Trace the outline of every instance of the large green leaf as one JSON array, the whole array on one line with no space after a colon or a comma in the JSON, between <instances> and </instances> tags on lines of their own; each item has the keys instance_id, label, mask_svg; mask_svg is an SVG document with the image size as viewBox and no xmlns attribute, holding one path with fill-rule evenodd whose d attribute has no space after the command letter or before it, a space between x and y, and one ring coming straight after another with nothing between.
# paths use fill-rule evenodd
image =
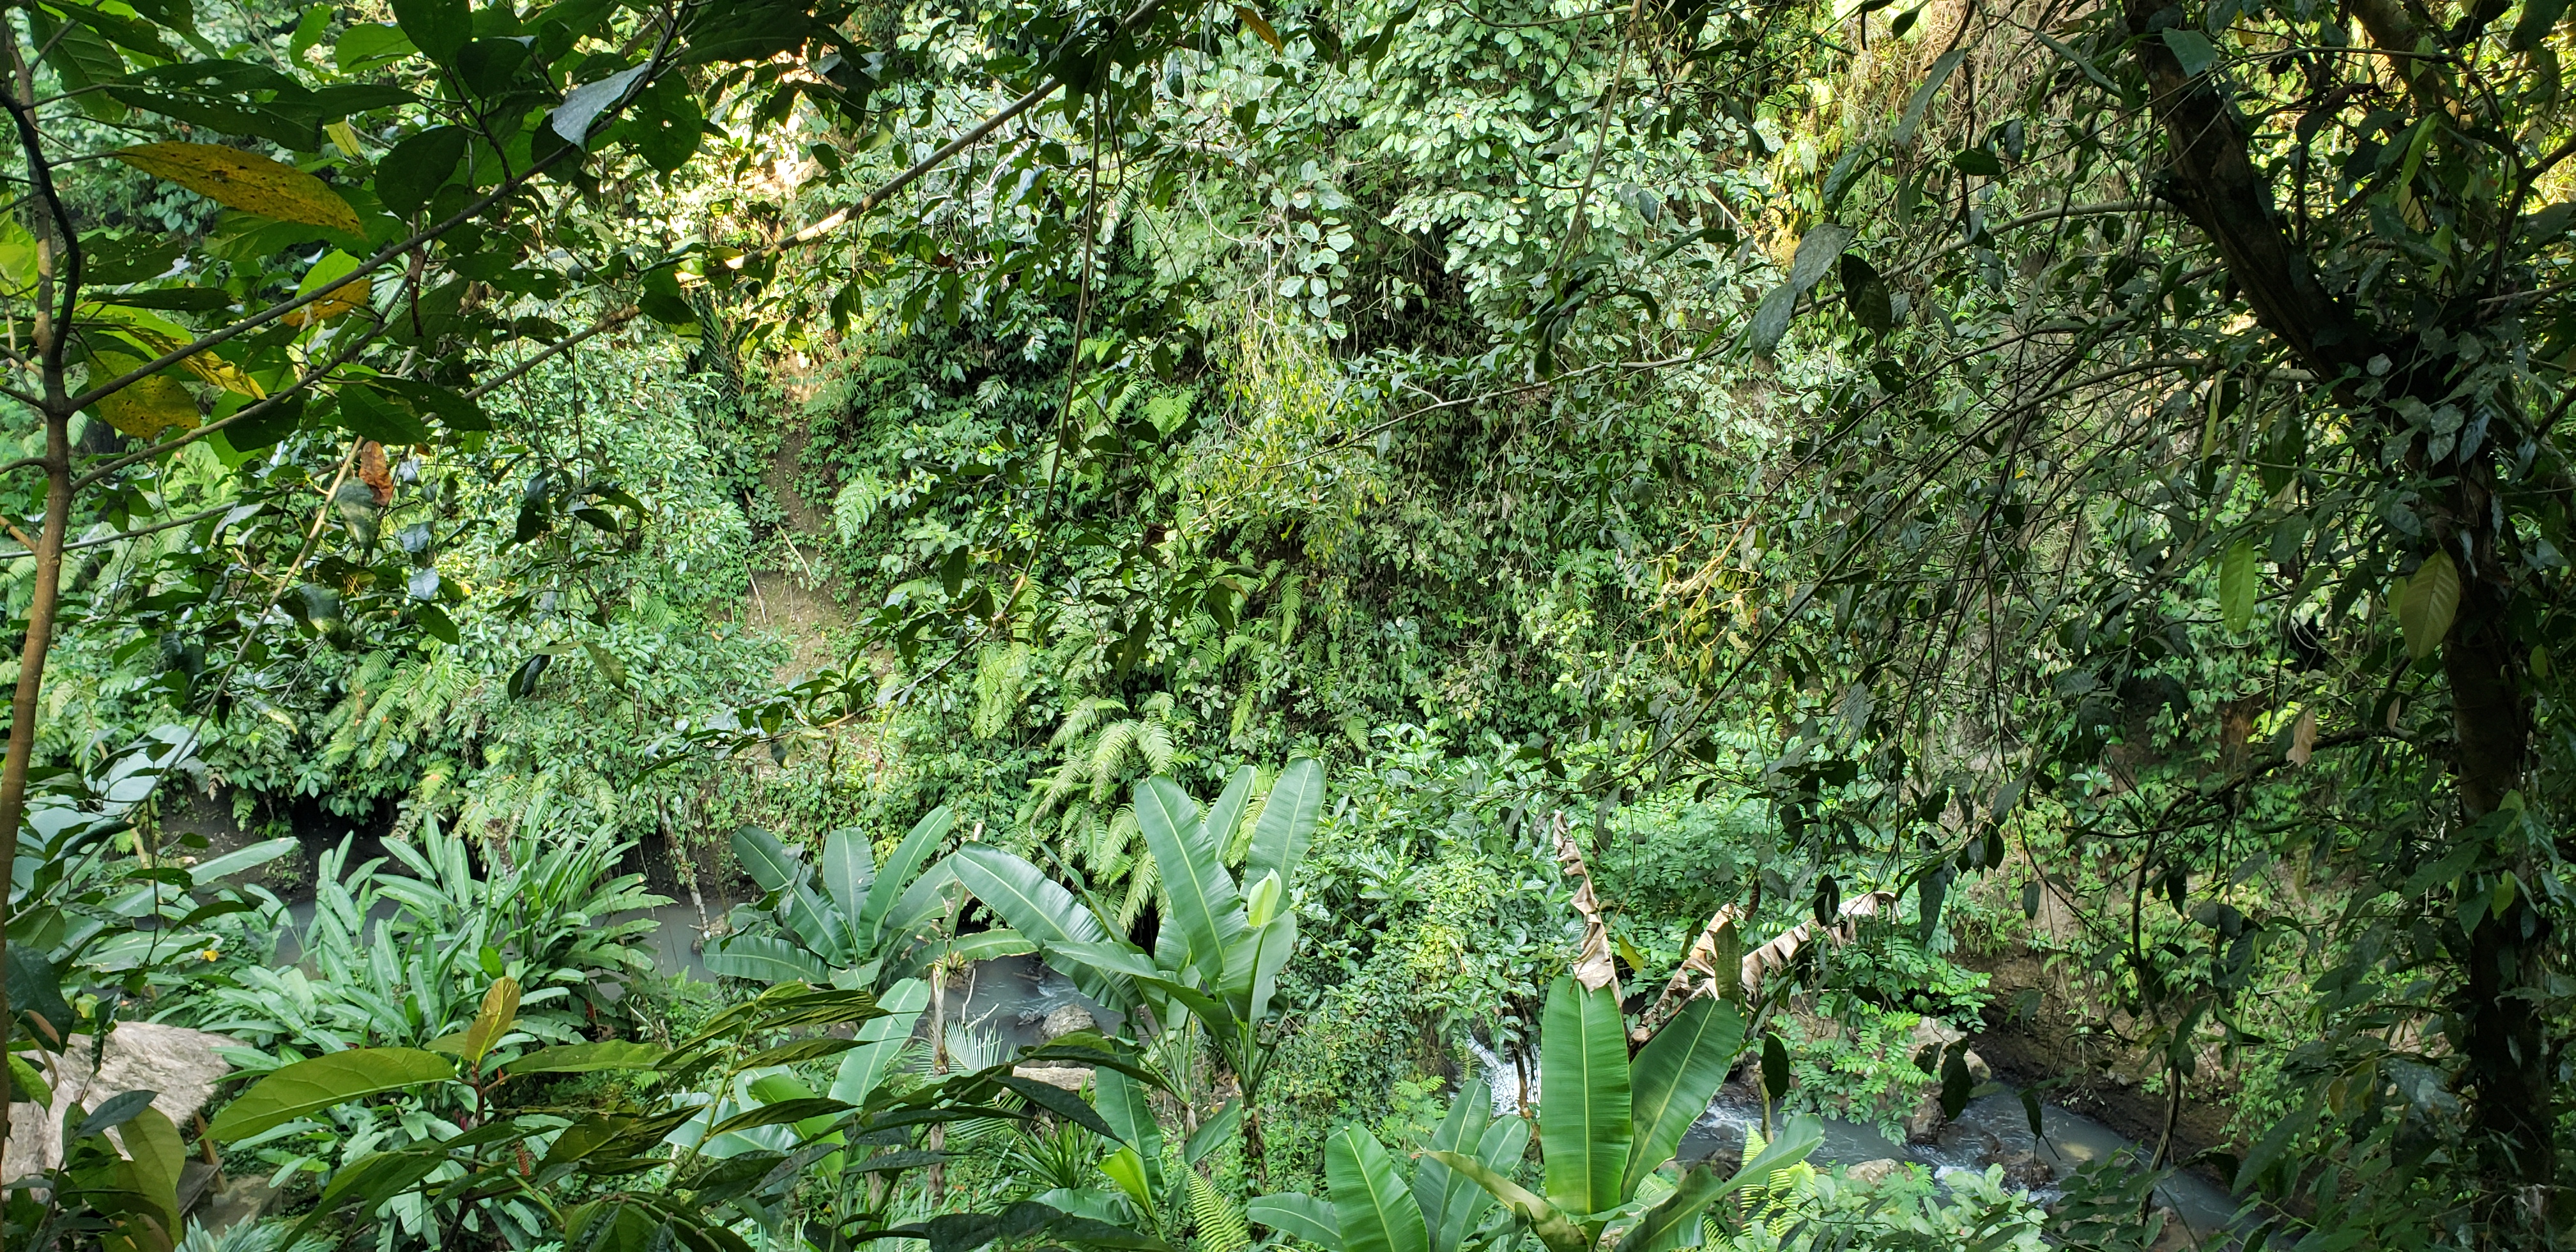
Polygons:
<instances>
[{"instance_id":1,"label":"large green leaf","mask_svg":"<svg viewBox=\"0 0 2576 1252\"><path fill-rule=\"evenodd\" d=\"M666 1049L646 1043L612 1040L608 1041L548 1047L528 1053L505 1067L510 1074L595 1072L605 1070L650 1070L670 1054Z\"/></svg>"},{"instance_id":2,"label":"large green leaf","mask_svg":"<svg viewBox=\"0 0 2576 1252\"><path fill-rule=\"evenodd\" d=\"M883 943L879 931L899 899L907 893L909 883L953 825L953 812L943 805L920 819L879 871L857 915L859 933L870 943Z\"/></svg>"},{"instance_id":3,"label":"large green leaf","mask_svg":"<svg viewBox=\"0 0 2576 1252\"><path fill-rule=\"evenodd\" d=\"M1325 1171L1344 1252L1428 1252L1428 1237L1422 1214L1390 1155L1368 1130L1354 1123L1334 1132L1325 1143Z\"/></svg>"},{"instance_id":4,"label":"large green leaf","mask_svg":"<svg viewBox=\"0 0 2576 1252\"><path fill-rule=\"evenodd\" d=\"M734 935L708 947L702 957L707 970L718 975L774 983L797 982L825 983L831 973L814 955L774 935Z\"/></svg>"},{"instance_id":5,"label":"large green leaf","mask_svg":"<svg viewBox=\"0 0 2576 1252\"><path fill-rule=\"evenodd\" d=\"M1747 1027L1734 1004L1702 996L1692 1000L1639 1051L1632 1065L1631 1153L1621 1185L1622 1197L1634 1196L1645 1176L1671 1158L1687 1128L1705 1111L1742 1048Z\"/></svg>"},{"instance_id":6,"label":"large green leaf","mask_svg":"<svg viewBox=\"0 0 2576 1252\"><path fill-rule=\"evenodd\" d=\"M970 962L1027 954L1037 951L1035 944L1014 930L1003 928L980 931L958 936L936 946L947 953Z\"/></svg>"},{"instance_id":7,"label":"large green leaf","mask_svg":"<svg viewBox=\"0 0 2576 1252\"><path fill-rule=\"evenodd\" d=\"M1731 1189L1712 1167L1704 1165L1687 1171L1674 1191L1629 1228L1617 1245L1616 1252L1668 1252L1676 1246L1696 1245L1700 1241L1687 1227L1698 1222L1708 1205Z\"/></svg>"},{"instance_id":8,"label":"large green leaf","mask_svg":"<svg viewBox=\"0 0 2576 1252\"><path fill-rule=\"evenodd\" d=\"M1428 1154L1417 1157L1411 1185L1414 1197L1425 1218L1431 1252L1454 1252L1457 1242L1448 1236L1451 1224L1470 1206L1482 1208L1491 1198L1470 1180ZM1453 1098L1447 1115L1424 1146L1433 1151L1475 1151L1491 1117L1489 1088L1481 1079L1468 1079Z\"/></svg>"},{"instance_id":9,"label":"large green leaf","mask_svg":"<svg viewBox=\"0 0 2576 1252\"><path fill-rule=\"evenodd\" d=\"M1221 860L1226 854L1247 805L1258 772L1251 766L1246 765L1238 768L1225 789L1209 807L1202 824L1206 837Z\"/></svg>"},{"instance_id":10,"label":"large green leaf","mask_svg":"<svg viewBox=\"0 0 2576 1252\"><path fill-rule=\"evenodd\" d=\"M1497 1199L1553 1252L1589 1252L1590 1240L1567 1216L1546 1199L1531 1192L1478 1158L1452 1151L1431 1151L1424 1154L1465 1175Z\"/></svg>"},{"instance_id":11,"label":"large green leaf","mask_svg":"<svg viewBox=\"0 0 2576 1252\"><path fill-rule=\"evenodd\" d=\"M854 1105L862 1105L881 1083L910 1041L915 1025L929 1001L928 983L918 979L905 979L888 990L878 1003L888 1014L863 1023L857 1031L858 1046L843 1056L828 1094L833 1098Z\"/></svg>"},{"instance_id":12,"label":"large green leaf","mask_svg":"<svg viewBox=\"0 0 2576 1252\"><path fill-rule=\"evenodd\" d=\"M841 915L804 881L791 882L780 894L777 916L806 947L830 967L855 963L856 954L850 952Z\"/></svg>"},{"instance_id":13,"label":"large green leaf","mask_svg":"<svg viewBox=\"0 0 2576 1252\"><path fill-rule=\"evenodd\" d=\"M1104 1067L1094 1070L1095 1107L1116 1138L1134 1148L1140 1159L1148 1195L1165 1195L1163 1168L1163 1143L1159 1123L1150 1102L1151 1090L1146 1084L1115 1069Z\"/></svg>"},{"instance_id":14,"label":"large green leaf","mask_svg":"<svg viewBox=\"0 0 2576 1252\"><path fill-rule=\"evenodd\" d=\"M1053 953L1069 945L1098 948L1108 946L1112 939L1098 921L1065 889L1022 858L988 844L971 843L960 848L943 863L979 902L1043 951ZM1086 962L1066 972L1094 1001L1112 1000L1120 982Z\"/></svg>"},{"instance_id":15,"label":"large green leaf","mask_svg":"<svg viewBox=\"0 0 2576 1252\"><path fill-rule=\"evenodd\" d=\"M738 828L731 838L731 845L738 861L764 891L775 892L783 889L796 878L799 867L782 842L768 831L752 826Z\"/></svg>"},{"instance_id":16,"label":"large green leaf","mask_svg":"<svg viewBox=\"0 0 2576 1252\"><path fill-rule=\"evenodd\" d=\"M1258 930L1246 929L1228 938L1227 977L1221 990L1246 1022L1263 1021L1279 974L1296 947L1297 934L1296 915L1283 911Z\"/></svg>"},{"instance_id":17,"label":"large green leaf","mask_svg":"<svg viewBox=\"0 0 2576 1252\"><path fill-rule=\"evenodd\" d=\"M952 862L944 861L915 876L909 885L904 887L888 910L865 929L879 949L898 948L905 939L926 937L944 927L959 898L959 884ZM891 862L881 872L877 885L882 888L889 881L894 867Z\"/></svg>"},{"instance_id":18,"label":"large green leaf","mask_svg":"<svg viewBox=\"0 0 2576 1252\"><path fill-rule=\"evenodd\" d=\"M1442 1162L1436 1153L1452 1151L1473 1157L1495 1171L1508 1173L1520 1162L1529 1137L1529 1124L1520 1117L1493 1118L1489 1086L1480 1079L1471 1079L1456 1093L1447 1116L1425 1145L1429 1150L1417 1158L1412 1184L1417 1203L1425 1215L1432 1252L1456 1252L1481 1222L1494 1198L1475 1181Z\"/></svg>"},{"instance_id":19,"label":"large green leaf","mask_svg":"<svg viewBox=\"0 0 2576 1252\"><path fill-rule=\"evenodd\" d=\"M1324 771L1313 758L1300 758L1289 763L1271 787L1256 825L1244 873L1245 882L1255 881L1272 872L1278 873L1284 886L1291 881L1319 818L1325 794Z\"/></svg>"},{"instance_id":20,"label":"large green leaf","mask_svg":"<svg viewBox=\"0 0 2576 1252\"><path fill-rule=\"evenodd\" d=\"M300 841L292 837L281 837L255 844L209 859L189 868L192 883L199 889L203 889L224 877L261 865L300 848Z\"/></svg>"},{"instance_id":21,"label":"large green leaf","mask_svg":"<svg viewBox=\"0 0 2576 1252\"><path fill-rule=\"evenodd\" d=\"M1164 933L1180 939L1178 958L1158 943L1157 963L1168 967L1197 969L1205 986L1219 986L1225 971L1224 940L1230 921L1243 911L1237 888L1209 848L1195 803L1170 779L1155 776L1138 783L1133 793L1133 808L1142 837L1154 859L1172 912L1163 919Z\"/></svg>"},{"instance_id":22,"label":"large green leaf","mask_svg":"<svg viewBox=\"0 0 2576 1252\"><path fill-rule=\"evenodd\" d=\"M453 1079L456 1070L448 1059L427 1051L407 1048L351 1049L291 1064L267 1075L222 1110L209 1129L215 1139L228 1142L246 1138L301 1117L358 1099L427 1082Z\"/></svg>"},{"instance_id":23,"label":"large green leaf","mask_svg":"<svg viewBox=\"0 0 2576 1252\"><path fill-rule=\"evenodd\" d=\"M1061 943L1106 943L1111 936L1069 891L1022 858L989 844L971 843L957 850L946 863L966 889L1009 925L1049 950Z\"/></svg>"},{"instance_id":24,"label":"large green leaf","mask_svg":"<svg viewBox=\"0 0 2576 1252\"><path fill-rule=\"evenodd\" d=\"M864 832L849 828L840 828L827 833L820 863L820 875L826 891L839 916L837 922L848 929L860 915L865 897L876 874L872 851ZM854 933L852 938L864 944L864 939Z\"/></svg>"},{"instance_id":25,"label":"large green leaf","mask_svg":"<svg viewBox=\"0 0 2576 1252\"><path fill-rule=\"evenodd\" d=\"M1539 1135L1545 1158L1545 1185L1550 1202L1577 1219L1609 1209L1624 1201L1621 1186L1630 1151L1632 1103L1624 1024L1617 1000L1609 987L1583 991L1570 977L1560 976L1552 988L1542 1021Z\"/></svg>"},{"instance_id":26,"label":"large green leaf","mask_svg":"<svg viewBox=\"0 0 2576 1252\"><path fill-rule=\"evenodd\" d=\"M1247 1203L1247 1215L1252 1221L1318 1246L1329 1252L1346 1252L1335 1211L1332 1206L1314 1197L1300 1193L1284 1193L1257 1197Z\"/></svg>"}]
</instances>

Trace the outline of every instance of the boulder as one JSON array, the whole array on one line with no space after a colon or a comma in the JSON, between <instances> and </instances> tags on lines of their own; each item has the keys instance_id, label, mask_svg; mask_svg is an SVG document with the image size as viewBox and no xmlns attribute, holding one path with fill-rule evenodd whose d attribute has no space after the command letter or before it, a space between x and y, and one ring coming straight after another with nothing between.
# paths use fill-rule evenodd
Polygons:
<instances>
[{"instance_id":1,"label":"boulder","mask_svg":"<svg viewBox=\"0 0 2576 1252\"><path fill-rule=\"evenodd\" d=\"M1080 1005L1065 1004L1048 1011L1038 1025L1038 1035L1041 1041L1051 1041L1064 1035L1096 1029L1098 1024L1093 1015Z\"/></svg>"},{"instance_id":2,"label":"boulder","mask_svg":"<svg viewBox=\"0 0 2576 1252\"><path fill-rule=\"evenodd\" d=\"M1946 1120L1937 1091L1925 1093L1904 1120L1907 1143L1922 1145L1936 1142Z\"/></svg>"},{"instance_id":3,"label":"boulder","mask_svg":"<svg viewBox=\"0 0 2576 1252\"><path fill-rule=\"evenodd\" d=\"M255 1221L266 1212L280 1192L263 1175L246 1175L230 1179L209 1196L202 1210L196 1214L197 1223L209 1237L219 1236L235 1226Z\"/></svg>"},{"instance_id":4,"label":"boulder","mask_svg":"<svg viewBox=\"0 0 2576 1252\"><path fill-rule=\"evenodd\" d=\"M1078 1091L1092 1082L1094 1075L1093 1068L1077 1066L1021 1065L1013 1068L1014 1076L1039 1082L1069 1091Z\"/></svg>"},{"instance_id":5,"label":"boulder","mask_svg":"<svg viewBox=\"0 0 2576 1252\"><path fill-rule=\"evenodd\" d=\"M1979 1084L1991 1083L1994 1079L1992 1067L1972 1049L1964 1053L1963 1060L1972 1082Z\"/></svg>"},{"instance_id":6,"label":"boulder","mask_svg":"<svg viewBox=\"0 0 2576 1252\"><path fill-rule=\"evenodd\" d=\"M1856 1183L1873 1186L1883 1182L1903 1170L1903 1163L1892 1158L1880 1158L1849 1165L1845 1171L1847 1178Z\"/></svg>"},{"instance_id":7,"label":"boulder","mask_svg":"<svg viewBox=\"0 0 2576 1252\"><path fill-rule=\"evenodd\" d=\"M2023 1190L2038 1190L2054 1184L2056 1176L2054 1168L2030 1152L2004 1161L2004 1177L2007 1186Z\"/></svg>"},{"instance_id":8,"label":"boulder","mask_svg":"<svg viewBox=\"0 0 2576 1252\"><path fill-rule=\"evenodd\" d=\"M1908 1044L1909 1056L1919 1054L1926 1049L1963 1041L1966 1037L1964 1033L1936 1019L1927 1017L1918 1020Z\"/></svg>"},{"instance_id":9,"label":"boulder","mask_svg":"<svg viewBox=\"0 0 2576 1252\"><path fill-rule=\"evenodd\" d=\"M2197 1240L2178 1212L2169 1206L2158 1205L2149 1215L2149 1229L2157 1231L2155 1239L2149 1246L2149 1252L2187 1252L2197 1246Z\"/></svg>"},{"instance_id":10,"label":"boulder","mask_svg":"<svg viewBox=\"0 0 2576 1252\"><path fill-rule=\"evenodd\" d=\"M73 1035L64 1053L46 1056L39 1068L52 1088L53 1102L41 1109L32 1103L13 1103L3 1182L53 1168L62 1161L61 1113L72 1102L91 1109L114 1095L139 1089L157 1092L151 1106L184 1130L213 1095L214 1086L232 1067L214 1051L219 1046L238 1046L238 1041L222 1035L148 1022L123 1022L110 1030L96 1073L91 1070L92 1040L88 1035Z\"/></svg>"}]
</instances>

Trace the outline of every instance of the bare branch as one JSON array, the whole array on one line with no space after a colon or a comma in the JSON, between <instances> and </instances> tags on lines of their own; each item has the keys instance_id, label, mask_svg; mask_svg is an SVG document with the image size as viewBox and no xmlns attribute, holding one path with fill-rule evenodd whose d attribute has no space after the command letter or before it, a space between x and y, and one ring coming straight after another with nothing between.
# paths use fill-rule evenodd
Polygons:
<instances>
[{"instance_id":1,"label":"bare branch","mask_svg":"<svg viewBox=\"0 0 2576 1252\"><path fill-rule=\"evenodd\" d=\"M70 551L101 546L189 525L228 513L242 506L228 503L182 517L143 527L65 544L64 551ZM12 561L37 555L32 550L0 551L0 561Z\"/></svg>"},{"instance_id":2,"label":"bare branch","mask_svg":"<svg viewBox=\"0 0 2576 1252\"><path fill-rule=\"evenodd\" d=\"M522 376L536 366L563 353L595 336L633 319L640 310L634 306L627 306L604 317L587 329L554 344L524 360L503 373L476 386L465 394L467 398L477 400Z\"/></svg>"}]
</instances>

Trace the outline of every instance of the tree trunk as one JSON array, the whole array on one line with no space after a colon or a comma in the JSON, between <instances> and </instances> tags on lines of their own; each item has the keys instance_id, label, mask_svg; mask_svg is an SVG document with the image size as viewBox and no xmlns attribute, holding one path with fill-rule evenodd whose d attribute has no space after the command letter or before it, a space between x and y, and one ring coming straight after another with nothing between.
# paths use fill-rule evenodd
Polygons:
<instances>
[{"instance_id":1,"label":"tree trunk","mask_svg":"<svg viewBox=\"0 0 2576 1252\"><path fill-rule=\"evenodd\" d=\"M2402 342L2386 343L2322 281L2273 208L2267 178L2247 149L2245 125L2208 78L2187 73L2158 32L2182 13L2155 0L2125 0L2133 50L2169 153L2155 186L2206 236L2260 324L2292 355L2322 378L2336 378L2378 356L2407 364L2385 380L2388 396L2448 387L2439 359ZM2541 1217L2555 1169L2554 1102L2547 1028L2528 993L2545 983L2545 931L2522 899L2487 917L2466 939L2464 984L2452 1006L2486 1190L2479 1216L2500 1228L2523 1224L2511 1208ZM2495 549L2487 462L2460 468L2433 528L2435 542L2462 564L2462 598L2442 650L2445 675L2453 700L2456 785L2463 821L2484 817L2521 786L2533 718L2508 622L2512 591ZM2416 28L2402 7L2382 0L2363 0L2352 7L2378 42L2411 56ZM2419 104L2437 105L2446 92L2428 60L2406 80ZM2349 393L2344 399L2403 430L2406 423L2371 397ZM2507 863L2529 882L2531 865Z\"/></svg>"},{"instance_id":2,"label":"tree trunk","mask_svg":"<svg viewBox=\"0 0 2576 1252\"><path fill-rule=\"evenodd\" d=\"M2492 1226L2519 1226L2523 1217L2546 1218L2548 1190L2555 1176L2555 1092L2547 1027L2533 993L2548 979L2544 956L2550 930L2519 890L2505 909L2490 909L2468 936L2463 955L2467 978L2454 1004L2454 1040L2466 1062L2472 1126L2482 1171L2491 1181L2480 1216ZM2507 623L2510 595L2483 575L2490 563L2489 545L2479 543L2442 661L2453 702L2456 778L2464 823L2493 812L2522 785L2532 721ZM2474 478L2463 489L2459 516L2464 520L2486 513ZM2517 850L2503 864L2530 882L2533 865Z\"/></svg>"},{"instance_id":3,"label":"tree trunk","mask_svg":"<svg viewBox=\"0 0 2576 1252\"><path fill-rule=\"evenodd\" d=\"M37 567L26 632L19 653L20 671L13 698L5 758L0 758L0 871L14 865L24 812L44 667L58 608L61 566L72 496L67 420L47 415L46 513L36 552ZM11 1126L10 1103L14 1097L5 1067L0 1067L0 1157L4 1157ZM15 1035L16 1022L5 979L0 979L0 1046ZM11 920L8 898L0 894L0 969L6 969L6 925Z\"/></svg>"}]
</instances>

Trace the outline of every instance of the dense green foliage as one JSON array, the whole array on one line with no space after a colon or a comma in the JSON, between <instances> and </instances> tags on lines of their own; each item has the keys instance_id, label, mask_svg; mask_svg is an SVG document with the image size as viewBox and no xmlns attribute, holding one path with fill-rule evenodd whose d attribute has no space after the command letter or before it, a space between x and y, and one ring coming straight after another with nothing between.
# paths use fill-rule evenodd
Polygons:
<instances>
[{"instance_id":1,"label":"dense green foliage","mask_svg":"<svg viewBox=\"0 0 2576 1252\"><path fill-rule=\"evenodd\" d=\"M0 778L9 1088L65 1142L0 1196L0 1247L214 1247L182 1209L189 1155L276 1181L275 1218L220 1237L245 1250L308 1234L356 1247L1025 1249L1388 1252L2151 1246L2181 1170L2246 1202L2231 1238L2321 1246L2544 1248L2576 1231L2566 836L2569 464L2555 443L2576 334L2563 2L1768 6L1395 2L1082 6L414 0L345 5L29 0L0 12L9 205L0 227L0 486L15 697ZM1927 1135L1989 1089L1967 1044L2021 1058L2009 1077L2123 1120L2138 1153L2070 1177L1858 1171L1808 1159L1815 1113ZM222 1031L239 1045L204 1126L111 1092L51 1107L82 1049L144 1019ZM1100 1016L1040 1045L973 989L1039 959ZM1712 1100L1758 1124L1734 1166L1671 1162Z\"/></svg>"}]
</instances>

